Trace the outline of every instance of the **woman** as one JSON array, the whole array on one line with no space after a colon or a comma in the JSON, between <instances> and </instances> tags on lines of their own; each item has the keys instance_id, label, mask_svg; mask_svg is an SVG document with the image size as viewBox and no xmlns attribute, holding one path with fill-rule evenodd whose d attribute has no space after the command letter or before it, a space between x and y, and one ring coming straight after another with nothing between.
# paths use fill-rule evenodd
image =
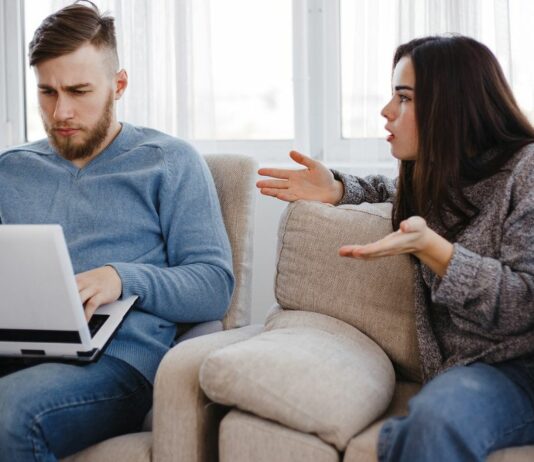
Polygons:
<instances>
[{"instance_id":1,"label":"woman","mask_svg":"<svg viewBox=\"0 0 534 462\"><path fill-rule=\"evenodd\" d=\"M378 446L379 460L434 461L483 461L489 453L500 448L534 444L534 130L518 107L496 59L485 46L465 36L417 38L399 47L394 56L391 99L380 113L385 117L392 153L400 162L399 178L394 182L382 176L359 178L330 171L318 162L296 152L290 154L293 160L305 166L305 170L260 169L259 174L272 177L256 183L262 193L288 201L300 199L317 200L332 204L393 201L393 232L383 239L367 245L346 245L339 250L341 256L370 259L405 253L415 255L417 266L415 284L417 333L425 386L410 402L407 417L389 419L381 429Z\"/></svg>"}]
</instances>

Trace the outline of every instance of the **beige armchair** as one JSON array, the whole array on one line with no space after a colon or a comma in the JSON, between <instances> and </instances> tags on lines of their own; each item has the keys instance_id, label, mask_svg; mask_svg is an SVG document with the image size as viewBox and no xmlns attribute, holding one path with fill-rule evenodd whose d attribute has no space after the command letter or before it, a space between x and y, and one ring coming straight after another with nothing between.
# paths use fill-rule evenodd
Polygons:
<instances>
[{"instance_id":1,"label":"beige armchair","mask_svg":"<svg viewBox=\"0 0 534 462\"><path fill-rule=\"evenodd\" d=\"M338 257L337 251L342 244L372 242L391 231L389 204L332 207L315 202L298 202L289 205L280 223L277 267L275 277L275 293L278 305L272 309L263 327L252 326L196 338L178 345L165 358L157 378L152 453L154 461L293 462L375 461L377 435L385 417L406 413L407 401L421 388L412 294L413 263L407 255L366 262ZM490 462L534 460L534 446L498 451L489 457Z\"/></svg>"},{"instance_id":2,"label":"beige armchair","mask_svg":"<svg viewBox=\"0 0 534 462\"><path fill-rule=\"evenodd\" d=\"M113 438L93 446L63 460L70 462L106 462L166 460L190 460L173 453L173 448L180 443L174 436L189 438L189 434L194 435L194 441L201 440L208 434L207 430L196 422L204 420L196 415L196 408L200 409L200 414L215 418L215 407L206 408L199 390L195 372L200 365L184 363L171 349L159 367L154 390L154 408L145 421L145 431ZM236 283L230 306L222 322L214 322L197 325L186 331L178 340L182 341L200 335L219 330L224 334L236 328L248 325L250 320L254 214L256 193L254 183L258 164L251 157L238 155L209 155L205 158L212 174L218 194L224 221L232 249L233 265ZM245 338L250 329L246 327L237 331L236 340ZM231 339L223 334L224 345ZM188 416L189 409L194 413Z\"/></svg>"}]
</instances>

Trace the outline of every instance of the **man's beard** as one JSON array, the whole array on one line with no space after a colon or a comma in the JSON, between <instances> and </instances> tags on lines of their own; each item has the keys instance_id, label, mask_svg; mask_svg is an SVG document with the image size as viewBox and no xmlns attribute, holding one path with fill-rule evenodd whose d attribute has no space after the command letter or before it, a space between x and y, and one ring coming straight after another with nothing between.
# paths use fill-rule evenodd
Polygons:
<instances>
[{"instance_id":1,"label":"man's beard","mask_svg":"<svg viewBox=\"0 0 534 462\"><path fill-rule=\"evenodd\" d=\"M87 158L93 155L95 150L100 146L107 136L112 121L113 109L113 93L111 91L100 119L92 129L81 125L58 124L50 126L43 120L44 127L50 142L62 157L70 161ZM81 143L77 143L69 137L62 137L57 135L54 130L60 128L74 128L86 133L88 135L85 141Z\"/></svg>"}]
</instances>

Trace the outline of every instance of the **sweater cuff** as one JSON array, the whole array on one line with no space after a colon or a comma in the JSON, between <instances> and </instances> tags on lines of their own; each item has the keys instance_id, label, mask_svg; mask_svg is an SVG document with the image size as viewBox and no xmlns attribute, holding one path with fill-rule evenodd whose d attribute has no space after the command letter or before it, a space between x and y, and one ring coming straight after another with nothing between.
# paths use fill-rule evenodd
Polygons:
<instances>
[{"instance_id":1,"label":"sweater cuff","mask_svg":"<svg viewBox=\"0 0 534 462\"><path fill-rule=\"evenodd\" d=\"M138 296L140 302L145 296L145 286L140 282L139 273L133 264L120 262L122 263L108 263L105 265L113 267L121 279L122 283L122 291L121 298L124 299L131 296Z\"/></svg>"},{"instance_id":2,"label":"sweater cuff","mask_svg":"<svg viewBox=\"0 0 534 462\"><path fill-rule=\"evenodd\" d=\"M336 205L355 204L360 204L363 200L363 193L360 185L353 180L351 176L332 169L331 171L334 175L334 179L342 182L344 190L343 195L341 199Z\"/></svg>"},{"instance_id":3,"label":"sweater cuff","mask_svg":"<svg viewBox=\"0 0 534 462\"><path fill-rule=\"evenodd\" d=\"M436 279L432 286L432 301L438 304L447 306L456 309L462 309L468 297L472 284L476 279L482 260L481 256L456 243L453 246L453 254L444 276Z\"/></svg>"}]
</instances>

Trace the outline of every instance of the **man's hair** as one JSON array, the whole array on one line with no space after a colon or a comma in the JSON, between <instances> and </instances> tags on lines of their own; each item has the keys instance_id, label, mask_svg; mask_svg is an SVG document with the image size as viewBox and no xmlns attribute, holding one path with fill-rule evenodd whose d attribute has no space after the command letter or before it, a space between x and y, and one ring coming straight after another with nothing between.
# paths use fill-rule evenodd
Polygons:
<instances>
[{"instance_id":1,"label":"man's hair","mask_svg":"<svg viewBox=\"0 0 534 462\"><path fill-rule=\"evenodd\" d=\"M99 49L106 48L110 51L110 55L113 66L117 71L118 62L117 48L114 23L114 18L110 16L101 14L96 5L89 1L83 0L90 5L81 5L78 1L56 12L45 18L35 32L29 47L29 64L33 66L47 60L59 57L73 52L85 44L90 44Z\"/></svg>"},{"instance_id":2,"label":"man's hair","mask_svg":"<svg viewBox=\"0 0 534 462\"><path fill-rule=\"evenodd\" d=\"M452 239L478 215L479 210L463 193L464 187L490 177L500 171L508 160L525 145L534 142L534 129L518 106L496 58L486 46L469 37L455 35L451 36L434 36L415 39L398 47L393 62L394 68L403 56L411 59L415 73L415 112L418 131L418 151L416 161L401 161L393 218L393 225L397 230L401 221L413 215L435 216L444 228L448 237Z\"/></svg>"}]
</instances>

